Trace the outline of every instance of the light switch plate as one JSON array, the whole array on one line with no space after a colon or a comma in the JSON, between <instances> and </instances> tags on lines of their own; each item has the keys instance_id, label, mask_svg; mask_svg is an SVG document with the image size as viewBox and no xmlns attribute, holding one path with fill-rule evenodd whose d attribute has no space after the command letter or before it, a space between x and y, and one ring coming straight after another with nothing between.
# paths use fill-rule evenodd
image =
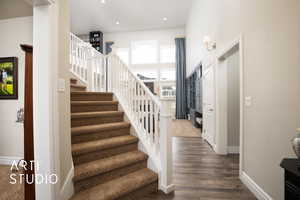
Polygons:
<instances>
[{"instance_id":1,"label":"light switch plate","mask_svg":"<svg viewBox=\"0 0 300 200\"><path fill-rule=\"evenodd\" d=\"M247 107L251 107L252 105L252 97L251 96L247 96L246 98L245 96L245 106Z\"/></svg>"},{"instance_id":2,"label":"light switch plate","mask_svg":"<svg viewBox=\"0 0 300 200\"><path fill-rule=\"evenodd\" d=\"M63 79L59 79L58 82L58 91L61 92L65 92L66 87L65 84L65 80Z\"/></svg>"}]
</instances>

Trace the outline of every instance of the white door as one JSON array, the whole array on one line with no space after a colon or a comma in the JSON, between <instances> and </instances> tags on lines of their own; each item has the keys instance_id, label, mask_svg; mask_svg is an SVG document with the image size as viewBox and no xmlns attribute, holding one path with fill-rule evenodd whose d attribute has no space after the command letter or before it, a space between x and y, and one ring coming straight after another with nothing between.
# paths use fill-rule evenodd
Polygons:
<instances>
[{"instance_id":1,"label":"white door","mask_svg":"<svg viewBox=\"0 0 300 200\"><path fill-rule=\"evenodd\" d=\"M214 147L215 145L215 88L214 73L213 66L210 66L208 69L204 70L203 77L203 137L208 143Z\"/></svg>"}]
</instances>

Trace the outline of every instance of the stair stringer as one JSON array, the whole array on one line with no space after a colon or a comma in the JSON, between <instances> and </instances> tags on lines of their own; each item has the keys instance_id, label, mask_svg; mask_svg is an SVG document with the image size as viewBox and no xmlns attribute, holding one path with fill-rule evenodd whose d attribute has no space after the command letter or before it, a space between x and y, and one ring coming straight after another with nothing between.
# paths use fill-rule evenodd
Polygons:
<instances>
[{"instance_id":1,"label":"stair stringer","mask_svg":"<svg viewBox=\"0 0 300 200\"><path fill-rule=\"evenodd\" d=\"M149 156L147 163L147 167L158 174L160 174L161 170L160 164L159 153L154 151L150 146L144 137L142 133L139 133L139 129L133 122L134 119L131 119L130 114L129 116L128 110L125 109L124 102L121 97L120 99L118 96L114 91L113 96L113 100L117 101L119 102L118 106L118 110L124 112L124 120L125 122L129 122L131 125L130 130L130 134L135 136L139 138L138 147L139 150L143 152Z\"/></svg>"}]
</instances>

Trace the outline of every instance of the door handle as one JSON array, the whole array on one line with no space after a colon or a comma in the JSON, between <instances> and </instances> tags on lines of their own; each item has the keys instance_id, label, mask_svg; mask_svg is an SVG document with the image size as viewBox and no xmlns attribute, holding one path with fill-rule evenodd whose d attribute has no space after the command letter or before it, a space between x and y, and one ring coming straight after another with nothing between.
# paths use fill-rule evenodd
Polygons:
<instances>
[{"instance_id":1,"label":"door handle","mask_svg":"<svg viewBox=\"0 0 300 200\"><path fill-rule=\"evenodd\" d=\"M211 108L210 107L209 111L212 112L215 110Z\"/></svg>"}]
</instances>

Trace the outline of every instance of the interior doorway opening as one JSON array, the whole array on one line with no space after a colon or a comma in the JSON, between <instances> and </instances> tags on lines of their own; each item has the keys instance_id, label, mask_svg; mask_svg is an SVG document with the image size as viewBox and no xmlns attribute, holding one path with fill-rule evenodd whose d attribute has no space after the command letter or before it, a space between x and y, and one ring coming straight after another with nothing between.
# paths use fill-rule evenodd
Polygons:
<instances>
[{"instance_id":1,"label":"interior doorway opening","mask_svg":"<svg viewBox=\"0 0 300 200\"><path fill-rule=\"evenodd\" d=\"M219 154L227 155L228 154L239 154L239 159L240 161L239 166L240 174L242 170L243 158L243 73L242 40L240 36L239 38L230 44L225 50L221 52L217 58L216 77L216 144L215 151Z\"/></svg>"}]
</instances>

